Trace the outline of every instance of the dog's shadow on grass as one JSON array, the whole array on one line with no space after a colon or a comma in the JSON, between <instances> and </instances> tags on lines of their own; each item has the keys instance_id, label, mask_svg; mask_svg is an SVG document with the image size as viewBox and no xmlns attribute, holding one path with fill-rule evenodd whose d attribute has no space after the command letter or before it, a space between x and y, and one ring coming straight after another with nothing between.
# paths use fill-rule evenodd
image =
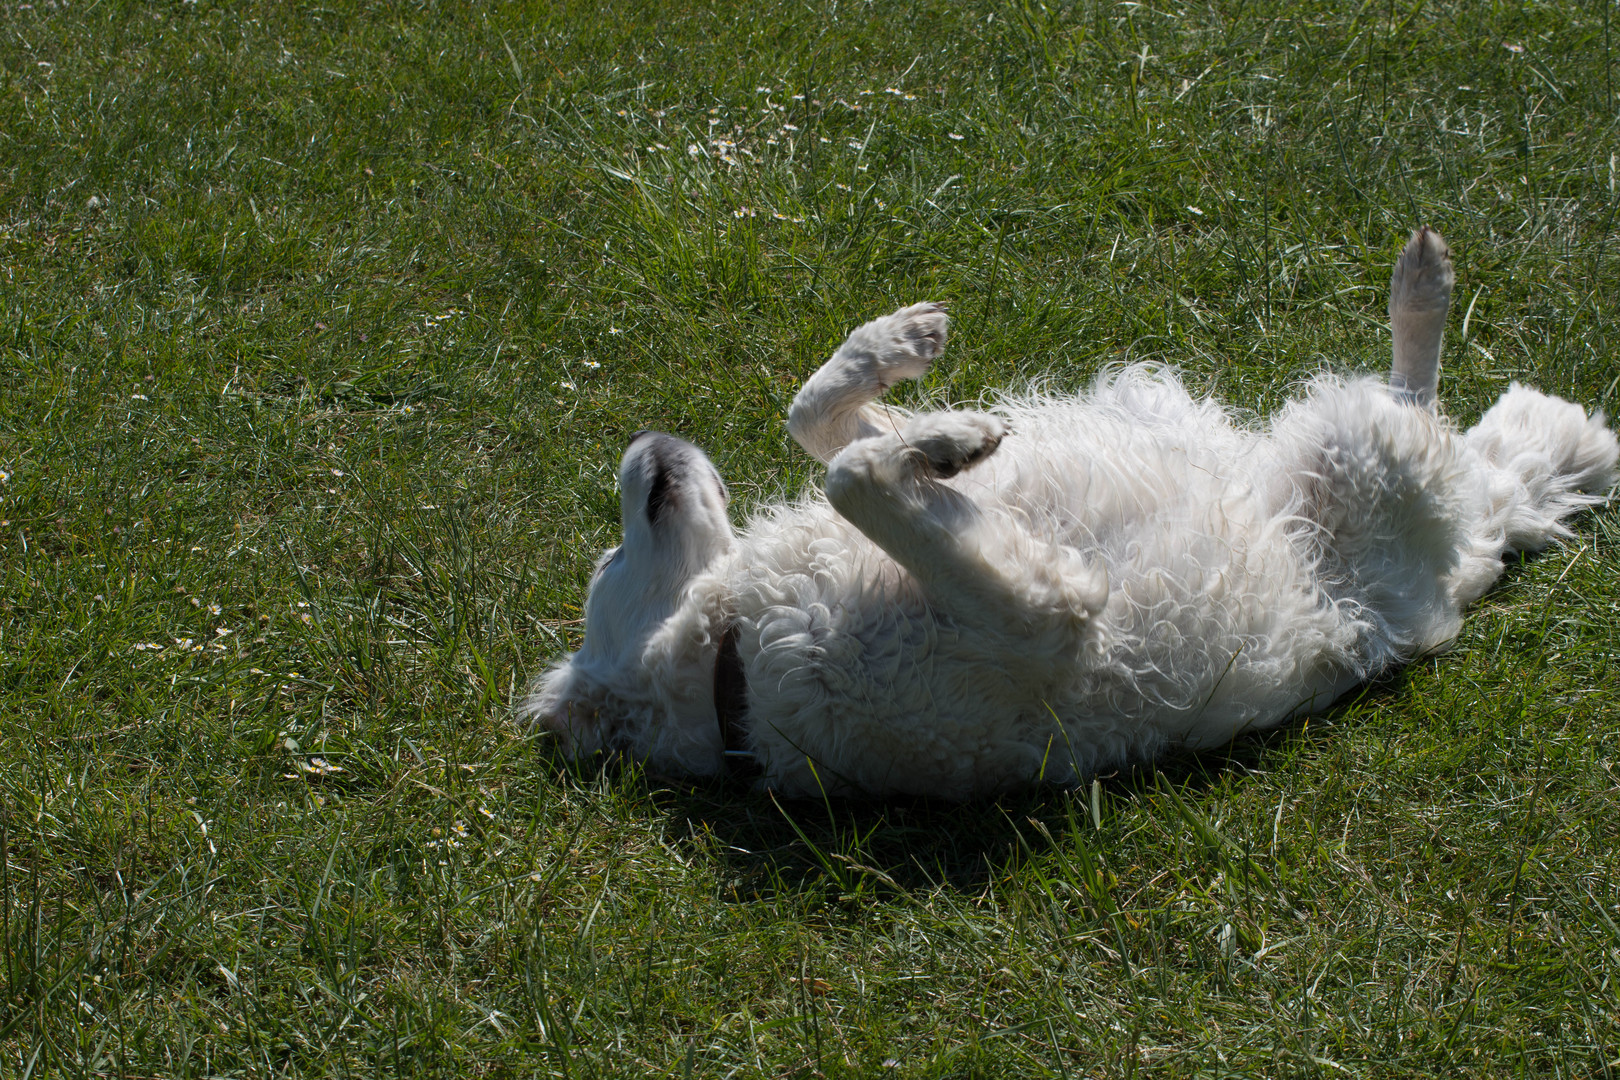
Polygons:
<instances>
[{"instance_id":1,"label":"dog's shadow on grass","mask_svg":"<svg viewBox=\"0 0 1620 1080\"><path fill-rule=\"evenodd\" d=\"M1219 751L1175 753L1150 763L1096 778L1095 798L1090 780L1075 788L1037 787L989 800L954 803L922 798L791 800L734 785L680 786L649 791L650 799L673 818L686 820L693 843L725 864L729 892L740 900L787 891L830 888L845 897L946 888L966 894L981 891L1024 859L1077 830L1095 844L1118 843L1118 829L1095 832L1092 827L1143 800L1166 800L1185 808L1212 789L1255 773L1288 750L1323 744L1334 738L1335 719L1399 693L1406 678L1399 672L1361 690L1323 714L1265 733L1241 738Z\"/></svg>"}]
</instances>

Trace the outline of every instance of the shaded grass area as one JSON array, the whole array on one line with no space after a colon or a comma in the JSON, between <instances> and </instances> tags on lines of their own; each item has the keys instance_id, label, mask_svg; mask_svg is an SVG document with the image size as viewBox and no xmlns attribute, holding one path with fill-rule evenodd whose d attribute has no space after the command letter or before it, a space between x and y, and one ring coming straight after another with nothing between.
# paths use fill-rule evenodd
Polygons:
<instances>
[{"instance_id":1,"label":"shaded grass area","mask_svg":"<svg viewBox=\"0 0 1620 1080\"><path fill-rule=\"evenodd\" d=\"M616 534L615 464L629 432L660 425L708 447L744 511L817 475L781 430L794 389L855 323L919 298L952 301L956 327L948 358L902 401L961 401L1035 377L1078 387L1106 363L1149 358L1262 415L1314 370L1384 365L1387 270L1407 229L1423 220L1445 231L1460 271L1441 394L1466 423L1515 378L1613 412L1617 137L1609 4L1431 5L779 4L719 5L60 4L5 6L0 54L0 1075L1483 1076L1605 1076L1619 1069L1614 512L1581 517L1570 545L1511 568L1456 647L1300 728L1145 772L973 806L794 804L612 768L570 769L509 721L509 700L544 662L573 645L590 561Z\"/></svg>"}]
</instances>

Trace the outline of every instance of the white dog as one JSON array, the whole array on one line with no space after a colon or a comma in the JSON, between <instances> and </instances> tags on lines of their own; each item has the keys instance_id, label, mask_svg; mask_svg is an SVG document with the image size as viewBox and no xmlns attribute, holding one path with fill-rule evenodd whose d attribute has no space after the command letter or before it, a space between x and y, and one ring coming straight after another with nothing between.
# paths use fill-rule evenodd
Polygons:
<instances>
[{"instance_id":1,"label":"white dog","mask_svg":"<svg viewBox=\"0 0 1620 1080\"><path fill-rule=\"evenodd\" d=\"M1454 276L1444 240L1426 227L1413 235L1394 268L1390 306L1395 358L1390 380L1320 376L1262 430L1238 425L1216 402L1191 398L1171 371L1143 364L1108 371L1080 397L1012 396L994 410L902 414L875 404L891 384L923 375L946 341L947 316L938 304L916 304L859 327L796 395L787 428L805 450L829 465L824 492L760 510L740 534L729 524L726 486L701 450L672 436L644 431L631 438L620 468L624 541L599 560L588 592L584 646L543 674L518 711L556 734L571 757L619 748L661 770L706 776L732 773L787 794L912 793L962 799L1044 779L1063 782L1177 747L1208 748L1326 706L1352 686L1453 640L1464 608L1499 578L1504 552L1536 549L1567 533L1560 520L1604 498L1614 479L1618 445L1600 415L1516 384L1466 433L1435 412L1441 338Z\"/></svg>"}]
</instances>

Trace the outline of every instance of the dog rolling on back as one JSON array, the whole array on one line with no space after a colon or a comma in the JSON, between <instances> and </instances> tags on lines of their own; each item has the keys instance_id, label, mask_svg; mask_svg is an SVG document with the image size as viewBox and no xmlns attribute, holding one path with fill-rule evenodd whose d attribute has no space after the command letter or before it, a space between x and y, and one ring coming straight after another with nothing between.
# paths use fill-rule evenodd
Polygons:
<instances>
[{"instance_id":1,"label":"dog rolling on back","mask_svg":"<svg viewBox=\"0 0 1620 1080\"><path fill-rule=\"evenodd\" d=\"M1178 747L1206 749L1326 706L1352 686L1453 640L1465 609L1498 579L1506 552L1538 549L1567 534L1564 518L1607 497L1618 447L1602 416L1515 383L1471 430L1459 431L1436 410L1441 339L1454 278L1448 249L1436 231L1414 233L1394 269L1390 310L1395 360L1388 380L1321 375L1264 427L1241 426L1214 401L1193 399L1170 370L1141 364L1109 370L1080 396L1012 395L994 410L903 414L877 404L890 385L924 374L946 343L947 315L938 304L916 304L859 327L799 391L787 422L793 438L828 467L823 493L759 509L740 533L728 521L726 486L701 450L668 434L638 433L619 467L624 541L598 561L586 602L583 647L546 671L518 707L575 757L618 749L665 773L738 776L788 794L906 793L965 799L1044 779L1061 783Z\"/></svg>"}]
</instances>

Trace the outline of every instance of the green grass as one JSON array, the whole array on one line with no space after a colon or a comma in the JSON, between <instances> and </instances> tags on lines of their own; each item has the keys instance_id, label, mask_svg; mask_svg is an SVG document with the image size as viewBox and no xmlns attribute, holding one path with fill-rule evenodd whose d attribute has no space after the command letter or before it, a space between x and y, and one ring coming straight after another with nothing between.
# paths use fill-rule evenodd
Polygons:
<instances>
[{"instance_id":1,"label":"green grass","mask_svg":"<svg viewBox=\"0 0 1620 1080\"><path fill-rule=\"evenodd\" d=\"M1452 650L1296 729L1074 791L1034 791L990 806L791 804L624 770L568 767L510 721L513 693L573 642L591 558L615 536L617 450L643 425L679 431L712 451L742 510L815 478L781 426L793 390L855 323L921 297L952 301L956 333L946 362L901 400L964 400L1038 374L1069 387L1124 357L1172 361L1199 387L1264 414L1313 370L1384 366L1387 269L1411 225L1433 222L1451 241L1460 271L1442 395L1466 423L1515 378L1614 412L1620 273L1613 3L1060 3L406 4L35 2L4 5L0 45L0 1076L1611 1076L1620 1071L1619 514L1584 515L1572 544L1511 568Z\"/></svg>"}]
</instances>

